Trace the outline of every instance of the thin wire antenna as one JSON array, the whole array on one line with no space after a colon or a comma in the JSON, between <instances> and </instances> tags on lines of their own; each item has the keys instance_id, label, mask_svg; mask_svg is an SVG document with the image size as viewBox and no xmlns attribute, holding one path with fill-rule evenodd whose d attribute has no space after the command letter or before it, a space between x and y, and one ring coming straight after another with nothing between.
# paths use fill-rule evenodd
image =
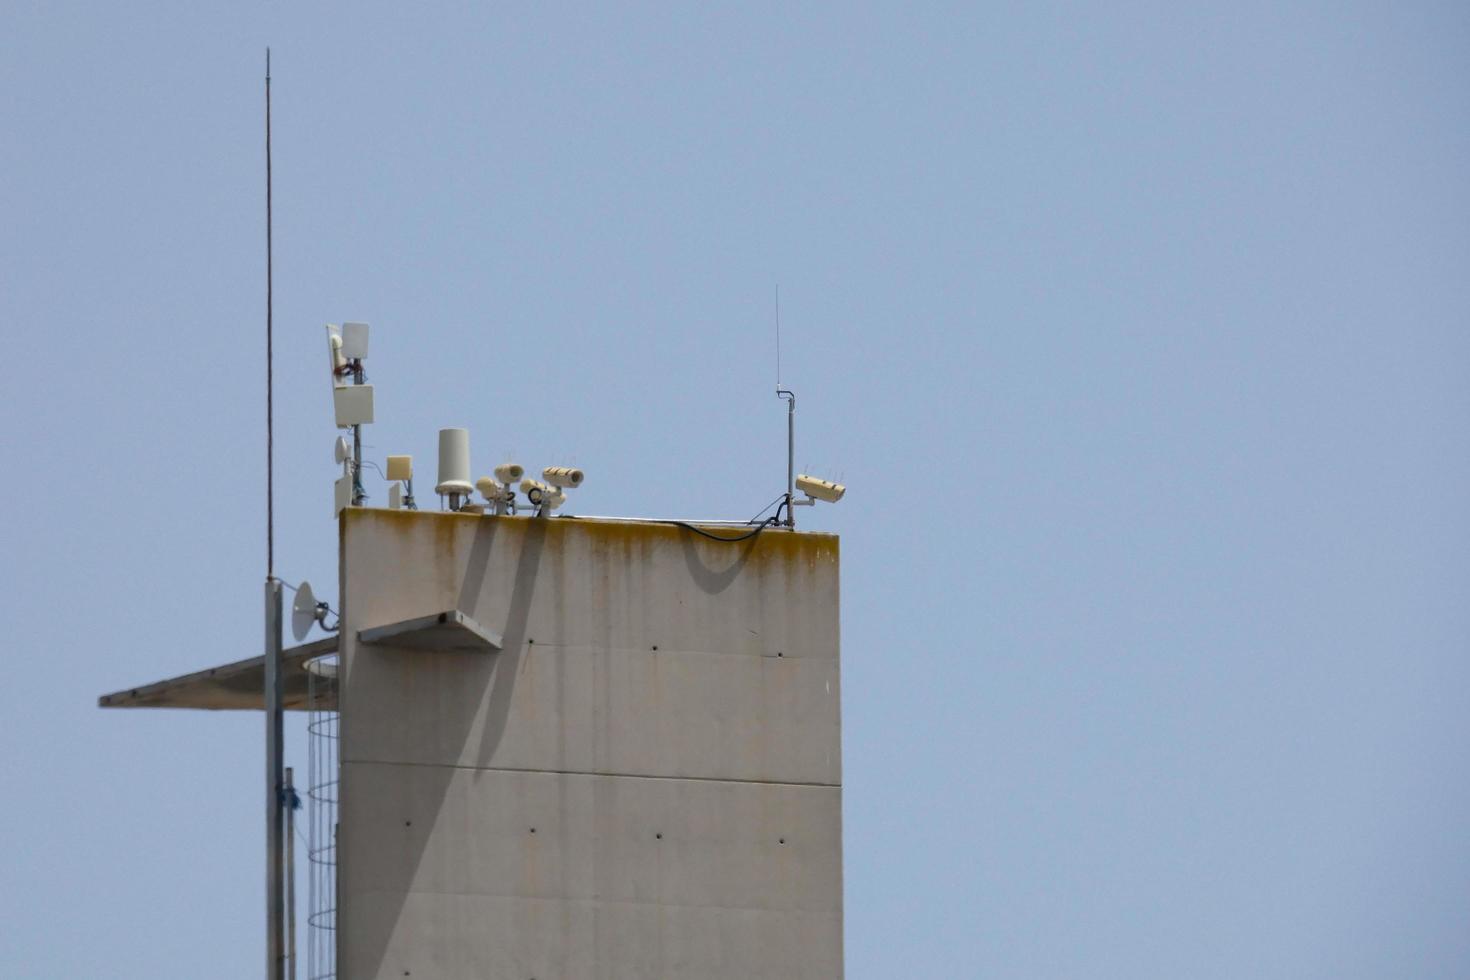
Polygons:
<instances>
[{"instance_id":1,"label":"thin wire antenna","mask_svg":"<svg viewBox=\"0 0 1470 980\"><path fill-rule=\"evenodd\" d=\"M265 97L266 241L267 275L266 338L267 466L267 581L274 578L273 495L273 322L272 187L270 50L268 46L266 54Z\"/></svg>"},{"instance_id":2,"label":"thin wire antenna","mask_svg":"<svg viewBox=\"0 0 1470 980\"><path fill-rule=\"evenodd\" d=\"M782 387L780 378L781 374L780 311L779 282L775 289L776 336L776 366L777 376L776 393L779 398L788 402L787 490L784 495L785 519L781 521L778 514L776 519L778 524L794 528L794 416L796 399L794 393Z\"/></svg>"}]
</instances>

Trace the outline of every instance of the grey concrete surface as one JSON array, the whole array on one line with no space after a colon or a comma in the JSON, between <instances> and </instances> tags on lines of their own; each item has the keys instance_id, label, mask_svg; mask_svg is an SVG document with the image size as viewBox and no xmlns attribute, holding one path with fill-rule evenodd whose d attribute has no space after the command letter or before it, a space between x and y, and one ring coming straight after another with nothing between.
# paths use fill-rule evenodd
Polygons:
<instances>
[{"instance_id":1,"label":"grey concrete surface","mask_svg":"<svg viewBox=\"0 0 1470 980\"><path fill-rule=\"evenodd\" d=\"M528 519L350 509L343 516L342 776L339 845L339 976L346 978L665 978L687 980L834 978L842 976L838 550L835 536L770 531L742 544L712 542L673 526L625 522ZM427 652L355 641L357 628L456 608L504 638L500 653Z\"/></svg>"}]
</instances>

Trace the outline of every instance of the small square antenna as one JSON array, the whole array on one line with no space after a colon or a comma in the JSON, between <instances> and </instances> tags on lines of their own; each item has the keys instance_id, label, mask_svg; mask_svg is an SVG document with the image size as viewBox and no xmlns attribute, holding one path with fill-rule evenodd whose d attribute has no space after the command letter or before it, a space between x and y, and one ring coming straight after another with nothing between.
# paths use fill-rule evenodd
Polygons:
<instances>
[{"instance_id":1,"label":"small square antenna","mask_svg":"<svg viewBox=\"0 0 1470 980\"><path fill-rule=\"evenodd\" d=\"M387 459L386 478L391 481L406 481L412 479L412 455L389 455Z\"/></svg>"},{"instance_id":2,"label":"small square antenna","mask_svg":"<svg viewBox=\"0 0 1470 980\"><path fill-rule=\"evenodd\" d=\"M344 322L341 327L342 343L341 354L348 359L359 359L367 357L369 345L369 325L361 322Z\"/></svg>"},{"instance_id":3,"label":"small square antenna","mask_svg":"<svg viewBox=\"0 0 1470 980\"><path fill-rule=\"evenodd\" d=\"M369 424L373 422L373 385L357 385L334 388L334 407L337 428L345 428L360 424Z\"/></svg>"}]
</instances>

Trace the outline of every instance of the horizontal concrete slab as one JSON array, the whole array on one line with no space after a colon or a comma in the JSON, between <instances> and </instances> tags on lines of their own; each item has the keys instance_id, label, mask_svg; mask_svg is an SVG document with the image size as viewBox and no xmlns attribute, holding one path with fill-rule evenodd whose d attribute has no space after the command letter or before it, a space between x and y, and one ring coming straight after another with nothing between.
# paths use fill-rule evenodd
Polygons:
<instances>
[{"instance_id":1,"label":"horizontal concrete slab","mask_svg":"<svg viewBox=\"0 0 1470 980\"><path fill-rule=\"evenodd\" d=\"M112 708L188 708L210 710L264 710L264 656L226 664L165 680L150 683L99 697L98 706ZM283 704L287 710L308 711L308 675L303 665L313 658L338 652L338 637L333 636L282 651ZM316 710L336 710L336 697L328 685L320 685L319 690L326 689L326 696L318 699Z\"/></svg>"},{"instance_id":2,"label":"horizontal concrete slab","mask_svg":"<svg viewBox=\"0 0 1470 980\"><path fill-rule=\"evenodd\" d=\"M357 636L360 642L367 645L379 644L423 652L454 652L487 653L500 650L503 638L497 633L487 629L459 610L452 609L436 613L360 630Z\"/></svg>"}]
</instances>

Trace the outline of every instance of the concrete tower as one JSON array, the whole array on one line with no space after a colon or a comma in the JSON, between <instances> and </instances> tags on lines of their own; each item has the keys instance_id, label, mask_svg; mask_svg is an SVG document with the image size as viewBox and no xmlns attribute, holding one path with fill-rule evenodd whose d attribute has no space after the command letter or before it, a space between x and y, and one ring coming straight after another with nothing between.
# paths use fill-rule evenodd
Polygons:
<instances>
[{"instance_id":1,"label":"concrete tower","mask_svg":"<svg viewBox=\"0 0 1470 980\"><path fill-rule=\"evenodd\" d=\"M301 662L330 648L339 651L340 797L337 838L337 976L349 980L612 980L831 980L842 977L842 920L838 542L835 536L772 528L740 542L713 541L687 528L661 522L499 516L347 507L341 515L341 622L338 636L287 652L287 705L301 707ZM103 705L260 708L259 658L102 698Z\"/></svg>"}]
</instances>

